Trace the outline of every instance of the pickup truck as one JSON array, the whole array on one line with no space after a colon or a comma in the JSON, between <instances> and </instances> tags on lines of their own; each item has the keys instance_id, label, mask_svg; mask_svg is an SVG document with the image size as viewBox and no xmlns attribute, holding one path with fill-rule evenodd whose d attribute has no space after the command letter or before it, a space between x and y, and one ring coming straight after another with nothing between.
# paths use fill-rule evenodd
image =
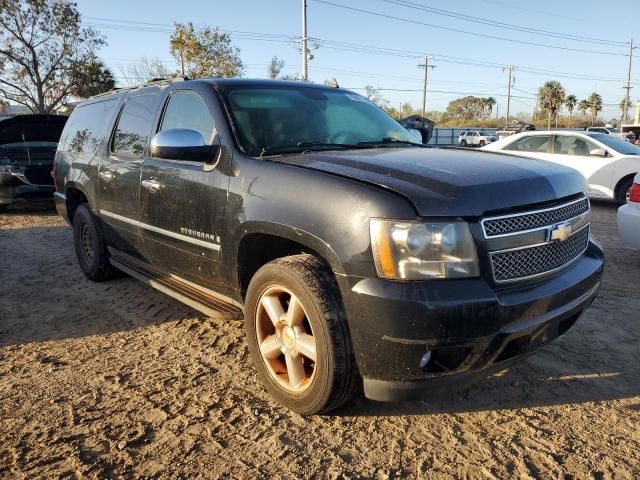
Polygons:
<instances>
[{"instance_id":1,"label":"pickup truck","mask_svg":"<svg viewBox=\"0 0 640 480\"><path fill-rule=\"evenodd\" d=\"M424 399L436 388L453 388L505 369L567 331L597 296L604 264L603 251L590 234L590 206L583 176L567 167L495 152L428 148L376 105L352 91L307 83L240 79L167 80L109 92L82 102L74 110L62 134L54 167L56 209L72 225L78 266L91 281L108 281L122 271L222 322L244 319L246 339L259 379L278 402L303 415L335 410L363 389L365 397L381 401Z\"/></svg>"}]
</instances>

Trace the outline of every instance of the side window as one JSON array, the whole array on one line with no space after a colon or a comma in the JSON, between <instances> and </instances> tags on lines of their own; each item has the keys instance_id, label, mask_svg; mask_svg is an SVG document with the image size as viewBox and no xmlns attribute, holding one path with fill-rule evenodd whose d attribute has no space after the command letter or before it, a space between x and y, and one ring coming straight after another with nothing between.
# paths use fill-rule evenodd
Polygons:
<instances>
[{"instance_id":1,"label":"side window","mask_svg":"<svg viewBox=\"0 0 640 480\"><path fill-rule=\"evenodd\" d=\"M474 136L479 136L480 134L476 131L475 133L474 131Z\"/></svg>"},{"instance_id":2,"label":"side window","mask_svg":"<svg viewBox=\"0 0 640 480\"><path fill-rule=\"evenodd\" d=\"M573 136L557 136L555 142L555 152L556 154L588 156L590 151L598 147L592 143L579 137Z\"/></svg>"},{"instance_id":3,"label":"side window","mask_svg":"<svg viewBox=\"0 0 640 480\"><path fill-rule=\"evenodd\" d=\"M153 94L132 97L128 99L120 115L113 139L111 151L115 154L130 157L136 159L142 157L150 135L153 120L157 107L158 95Z\"/></svg>"},{"instance_id":4,"label":"side window","mask_svg":"<svg viewBox=\"0 0 640 480\"><path fill-rule=\"evenodd\" d=\"M62 133L59 144L59 149L62 151L80 153L93 153L105 134L107 127L110 123L118 103L116 99L113 99L80 106L76 108L72 113Z\"/></svg>"},{"instance_id":5,"label":"side window","mask_svg":"<svg viewBox=\"0 0 640 480\"><path fill-rule=\"evenodd\" d=\"M193 91L184 90L174 92L169 99L164 113L160 130L174 129L177 128L193 130L199 132L207 144L211 141L214 125L213 119L205 101L199 94Z\"/></svg>"},{"instance_id":6,"label":"side window","mask_svg":"<svg viewBox=\"0 0 640 480\"><path fill-rule=\"evenodd\" d=\"M544 135L537 135L533 136L526 136L512 143L505 148L505 150L531 152L544 153L548 152L548 149L550 141L550 136Z\"/></svg>"}]
</instances>

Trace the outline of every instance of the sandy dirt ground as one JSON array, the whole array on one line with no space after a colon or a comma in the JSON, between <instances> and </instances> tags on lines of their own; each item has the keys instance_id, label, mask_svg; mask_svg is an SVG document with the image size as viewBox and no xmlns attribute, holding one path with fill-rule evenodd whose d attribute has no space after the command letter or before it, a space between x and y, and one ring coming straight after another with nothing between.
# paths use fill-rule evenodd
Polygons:
<instances>
[{"instance_id":1,"label":"sandy dirt ground","mask_svg":"<svg viewBox=\"0 0 640 480\"><path fill-rule=\"evenodd\" d=\"M242 322L225 323L202 315L130 278L99 284L84 279L73 255L71 230L51 211L16 211L0 216L0 478L16 479L63 478L338 478L585 479L640 478L640 253L623 249L615 225L615 207L607 204L594 205L594 232L606 248L607 266L602 291L593 306L567 334L510 371L463 390L437 394L423 402L386 404L359 399L332 415L303 418L273 403L258 383L243 338Z\"/></svg>"}]
</instances>

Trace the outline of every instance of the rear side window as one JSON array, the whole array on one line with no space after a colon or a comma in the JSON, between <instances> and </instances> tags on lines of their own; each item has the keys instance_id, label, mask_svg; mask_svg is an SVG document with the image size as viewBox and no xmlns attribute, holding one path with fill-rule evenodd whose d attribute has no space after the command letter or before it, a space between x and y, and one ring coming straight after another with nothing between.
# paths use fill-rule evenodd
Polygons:
<instances>
[{"instance_id":1,"label":"rear side window","mask_svg":"<svg viewBox=\"0 0 640 480\"><path fill-rule=\"evenodd\" d=\"M113 117L118 103L116 98L77 107L72 113L62 133L59 144L59 150L68 152L85 153L94 153L98 145L104 137Z\"/></svg>"},{"instance_id":2,"label":"rear side window","mask_svg":"<svg viewBox=\"0 0 640 480\"><path fill-rule=\"evenodd\" d=\"M136 159L143 156L151 131L153 121L157 107L158 99L158 95L153 94L132 97L128 99L122 111L117 124L112 143L112 151L115 155L124 156Z\"/></svg>"},{"instance_id":3,"label":"rear side window","mask_svg":"<svg viewBox=\"0 0 640 480\"><path fill-rule=\"evenodd\" d=\"M214 127L213 119L205 101L199 94L193 91L184 90L174 92L170 97L165 110L160 130L177 129L189 129L200 133L204 140L207 144L211 139Z\"/></svg>"},{"instance_id":4,"label":"rear side window","mask_svg":"<svg viewBox=\"0 0 640 480\"><path fill-rule=\"evenodd\" d=\"M528 136L515 141L503 149L508 150L530 152L544 153L548 152L550 140L550 136L544 135L537 135L535 136Z\"/></svg>"}]
</instances>

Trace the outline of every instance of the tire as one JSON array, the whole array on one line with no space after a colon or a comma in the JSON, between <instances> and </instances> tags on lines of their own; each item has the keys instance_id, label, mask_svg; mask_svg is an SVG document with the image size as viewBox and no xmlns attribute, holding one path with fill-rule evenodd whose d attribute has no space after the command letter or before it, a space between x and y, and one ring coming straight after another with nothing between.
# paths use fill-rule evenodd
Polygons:
<instances>
[{"instance_id":1,"label":"tire","mask_svg":"<svg viewBox=\"0 0 640 480\"><path fill-rule=\"evenodd\" d=\"M462 148L463 147L466 147L467 145L467 144L466 140L462 140L460 144Z\"/></svg>"},{"instance_id":2,"label":"tire","mask_svg":"<svg viewBox=\"0 0 640 480\"><path fill-rule=\"evenodd\" d=\"M109 259L109 254L104 239L104 237L96 220L86 203L78 207L73 218L73 228L74 244L77 258L81 269L87 278L93 281L100 282L121 276L121 273L110 264Z\"/></svg>"},{"instance_id":3,"label":"tire","mask_svg":"<svg viewBox=\"0 0 640 480\"><path fill-rule=\"evenodd\" d=\"M620 184L617 195L616 200L619 204L627 204L628 193L633 184L633 177L626 180Z\"/></svg>"},{"instance_id":4,"label":"tire","mask_svg":"<svg viewBox=\"0 0 640 480\"><path fill-rule=\"evenodd\" d=\"M259 376L268 392L282 405L302 415L322 413L338 408L352 398L360 385L360 378L356 366L339 291L331 270L313 255L302 254L274 260L259 269L250 282L245 303L245 328L249 349Z\"/></svg>"},{"instance_id":5,"label":"tire","mask_svg":"<svg viewBox=\"0 0 640 480\"><path fill-rule=\"evenodd\" d=\"M4 213L7 212L9 205L5 204L4 205L0 205L0 213Z\"/></svg>"},{"instance_id":6,"label":"tire","mask_svg":"<svg viewBox=\"0 0 640 480\"><path fill-rule=\"evenodd\" d=\"M485 146L486 144L487 143L483 140L482 139L479 143L479 146L480 148Z\"/></svg>"}]
</instances>

